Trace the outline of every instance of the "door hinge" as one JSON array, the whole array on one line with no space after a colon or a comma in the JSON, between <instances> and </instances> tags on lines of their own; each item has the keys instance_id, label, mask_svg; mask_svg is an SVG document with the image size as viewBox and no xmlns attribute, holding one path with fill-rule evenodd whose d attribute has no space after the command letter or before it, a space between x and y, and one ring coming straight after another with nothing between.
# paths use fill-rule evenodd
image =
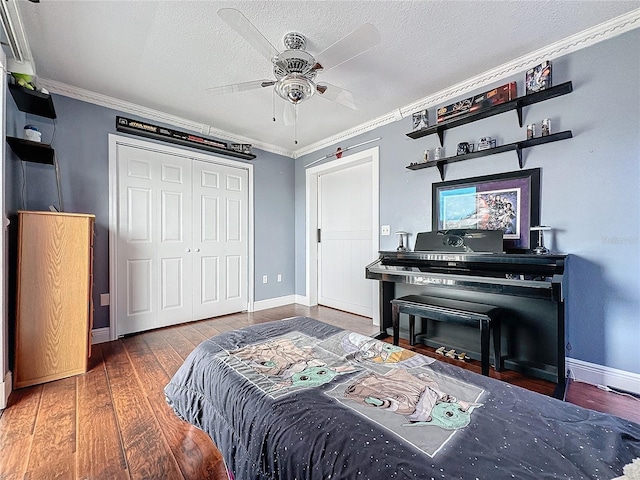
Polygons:
<instances>
[{"instance_id":1,"label":"door hinge","mask_svg":"<svg viewBox=\"0 0 640 480\"><path fill-rule=\"evenodd\" d=\"M321 243L321 230L319 227L317 230L317 243Z\"/></svg>"}]
</instances>

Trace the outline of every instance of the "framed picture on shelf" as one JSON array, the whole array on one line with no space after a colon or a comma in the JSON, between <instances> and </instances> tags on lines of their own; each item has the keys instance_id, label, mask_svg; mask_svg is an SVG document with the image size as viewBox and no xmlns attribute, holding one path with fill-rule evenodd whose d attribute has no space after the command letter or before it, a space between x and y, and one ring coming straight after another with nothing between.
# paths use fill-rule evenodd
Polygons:
<instances>
[{"instance_id":1,"label":"framed picture on shelf","mask_svg":"<svg viewBox=\"0 0 640 480\"><path fill-rule=\"evenodd\" d=\"M534 93L552 87L552 75L551 62L546 61L528 70L527 69L525 81L526 89L526 94Z\"/></svg>"},{"instance_id":2,"label":"framed picture on shelf","mask_svg":"<svg viewBox=\"0 0 640 480\"><path fill-rule=\"evenodd\" d=\"M412 114L413 122L413 132L418 131L426 128L429 126L428 115L428 110L421 110L423 111L416 112Z\"/></svg>"},{"instance_id":3,"label":"framed picture on shelf","mask_svg":"<svg viewBox=\"0 0 640 480\"><path fill-rule=\"evenodd\" d=\"M531 226L538 225L540 220L540 168L493 175L434 183L432 187L432 230L465 229L504 230L504 245L506 250L530 249L535 243L535 234L530 231Z\"/></svg>"}]
</instances>

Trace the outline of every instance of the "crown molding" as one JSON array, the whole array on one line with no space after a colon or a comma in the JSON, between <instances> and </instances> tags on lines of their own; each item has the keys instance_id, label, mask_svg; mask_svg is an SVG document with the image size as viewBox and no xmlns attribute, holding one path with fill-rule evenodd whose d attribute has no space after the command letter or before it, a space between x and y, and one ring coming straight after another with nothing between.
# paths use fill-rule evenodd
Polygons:
<instances>
[{"instance_id":1,"label":"crown molding","mask_svg":"<svg viewBox=\"0 0 640 480\"><path fill-rule=\"evenodd\" d=\"M39 77L37 86L46 88L50 92L119 111L139 116L146 119L158 121L170 125L233 142L240 143L251 143L254 148L273 153L293 158L293 152L274 145L256 141L252 139L211 127L211 126L176 116L160 111L73 86L60 82Z\"/></svg>"},{"instance_id":2,"label":"crown molding","mask_svg":"<svg viewBox=\"0 0 640 480\"><path fill-rule=\"evenodd\" d=\"M447 88L407 105L336 135L295 151L293 158L297 158L330 146L360 134L401 119L414 112L434 107L471 91L476 90L491 83L519 72L523 72L545 60L551 60L585 48L640 27L640 9L637 9L537 50Z\"/></svg>"},{"instance_id":3,"label":"crown molding","mask_svg":"<svg viewBox=\"0 0 640 480\"><path fill-rule=\"evenodd\" d=\"M295 159L385 125L400 120L416 111L430 108L505 77L521 72L545 60L551 60L588 47L640 27L640 8L639 8L525 55L492 69L364 123L300 149L293 151L214 128L208 125L175 116L159 111L48 79L38 78L38 84L51 92L120 111L198 132L199 133L239 143L251 143L255 148Z\"/></svg>"}]
</instances>

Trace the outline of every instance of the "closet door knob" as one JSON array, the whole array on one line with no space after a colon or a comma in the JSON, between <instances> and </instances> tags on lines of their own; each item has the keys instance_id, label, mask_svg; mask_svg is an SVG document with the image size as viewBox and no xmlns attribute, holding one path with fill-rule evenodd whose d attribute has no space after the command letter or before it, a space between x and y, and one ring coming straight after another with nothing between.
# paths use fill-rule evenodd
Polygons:
<instances>
[{"instance_id":1,"label":"closet door knob","mask_svg":"<svg viewBox=\"0 0 640 480\"><path fill-rule=\"evenodd\" d=\"M196 252L200 252L200 249L198 248L195 249Z\"/></svg>"},{"instance_id":2,"label":"closet door knob","mask_svg":"<svg viewBox=\"0 0 640 480\"><path fill-rule=\"evenodd\" d=\"M186 250L187 253L190 253L191 251L190 247L189 249L188 247Z\"/></svg>"}]
</instances>

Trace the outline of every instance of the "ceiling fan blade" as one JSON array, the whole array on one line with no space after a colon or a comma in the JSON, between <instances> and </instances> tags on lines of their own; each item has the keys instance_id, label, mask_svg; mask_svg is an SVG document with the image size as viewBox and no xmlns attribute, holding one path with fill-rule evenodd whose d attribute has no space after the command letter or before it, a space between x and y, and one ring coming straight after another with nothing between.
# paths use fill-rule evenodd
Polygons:
<instances>
[{"instance_id":1,"label":"ceiling fan blade","mask_svg":"<svg viewBox=\"0 0 640 480\"><path fill-rule=\"evenodd\" d=\"M266 87L274 85L277 82L274 80L254 80L256 81L251 81L216 87L207 88L206 91L213 94L222 94L235 93L243 91Z\"/></svg>"},{"instance_id":2,"label":"ceiling fan blade","mask_svg":"<svg viewBox=\"0 0 640 480\"><path fill-rule=\"evenodd\" d=\"M347 90L341 88L323 81L322 84L316 86L316 91L321 97L338 103L354 110L358 110L353 94Z\"/></svg>"},{"instance_id":3,"label":"ceiling fan blade","mask_svg":"<svg viewBox=\"0 0 640 480\"><path fill-rule=\"evenodd\" d=\"M258 30L240 11L232 8L225 8L218 10L218 14L225 22L245 39L261 54L271 62L280 53Z\"/></svg>"},{"instance_id":4,"label":"ceiling fan blade","mask_svg":"<svg viewBox=\"0 0 640 480\"><path fill-rule=\"evenodd\" d=\"M326 71L336 67L349 60L365 52L380 43L382 37L376 27L368 23L362 26L316 55L317 63Z\"/></svg>"}]
</instances>

